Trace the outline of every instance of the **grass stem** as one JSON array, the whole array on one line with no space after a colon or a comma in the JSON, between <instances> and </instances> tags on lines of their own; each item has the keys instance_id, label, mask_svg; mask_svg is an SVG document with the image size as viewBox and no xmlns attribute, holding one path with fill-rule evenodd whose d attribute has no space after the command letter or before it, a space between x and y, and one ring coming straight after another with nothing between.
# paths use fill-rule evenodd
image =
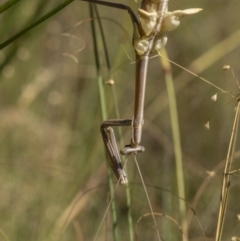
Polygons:
<instances>
[{"instance_id":1,"label":"grass stem","mask_svg":"<svg viewBox=\"0 0 240 241\"><path fill-rule=\"evenodd\" d=\"M19 32L8 39L1 43L0 44L0 49L2 49L4 48L20 37L24 34L26 33L49 18L51 17L58 12L64 8L74 0L65 0L57 6L57 7L50 11L34 22L30 24L26 27L20 31Z\"/></svg>"},{"instance_id":2,"label":"grass stem","mask_svg":"<svg viewBox=\"0 0 240 241\"><path fill-rule=\"evenodd\" d=\"M94 51L95 61L97 72L97 78L99 93L101 110L102 120L106 120L107 118L106 102L105 97L104 89L103 80L101 72L100 57L99 59L97 40L96 28L95 21L91 21L91 27L93 39ZM114 188L113 186L112 171L107 161L107 169L109 188L111 204L111 211L113 223L113 239L114 241L118 241L119 240L117 220L116 206L114 196ZM93 4L89 2L90 12L90 17L94 19L94 13ZM106 158L108 158L107 156L106 154Z\"/></svg>"},{"instance_id":3,"label":"grass stem","mask_svg":"<svg viewBox=\"0 0 240 241\"><path fill-rule=\"evenodd\" d=\"M176 168L177 185L178 189L178 194L180 197L185 199L185 190L184 173L182 159L181 143L180 136L180 132L178 123L178 119L177 106L175 92L174 88L172 75L170 62L168 61L168 57L167 52L164 48L162 49L161 50L161 56L164 56L164 58L160 57L163 69L165 73L165 79L166 83L169 102L169 106L171 122L173 138ZM186 209L185 202L179 200L179 208L181 216L181 222L183 233L183 240L186 241L188 240L188 228L186 216Z\"/></svg>"},{"instance_id":4,"label":"grass stem","mask_svg":"<svg viewBox=\"0 0 240 241\"><path fill-rule=\"evenodd\" d=\"M234 157L234 149L236 141L236 136L238 125L239 120L240 102L238 102L236 113L234 121L231 135L229 145L226 161L223 176L222 190L221 193L220 202L217 225L215 241L220 241L222 236L223 228L225 217L228 199L229 195L229 191L231 180L232 175L230 174L232 165L234 160L233 155Z\"/></svg>"}]
</instances>

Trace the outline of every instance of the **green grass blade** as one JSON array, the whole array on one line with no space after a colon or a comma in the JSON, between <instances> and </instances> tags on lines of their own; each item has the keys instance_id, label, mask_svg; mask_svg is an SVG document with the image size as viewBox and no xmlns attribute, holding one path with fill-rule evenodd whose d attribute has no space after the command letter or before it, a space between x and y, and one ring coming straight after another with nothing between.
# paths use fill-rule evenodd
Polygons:
<instances>
[{"instance_id":1,"label":"green grass blade","mask_svg":"<svg viewBox=\"0 0 240 241\"><path fill-rule=\"evenodd\" d=\"M24 34L26 33L49 18L51 17L58 12L64 8L74 0L65 0L55 8L46 14L41 17L41 18L27 26L27 27L23 29L16 34L11 37L0 44L0 49L2 49L4 48L20 37Z\"/></svg>"},{"instance_id":2,"label":"green grass blade","mask_svg":"<svg viewBox=\"0 0 240 241\"><path fill-rule=\"evenodd\" d=\"M4 3L0 6L0 13L2 13L8 9L16 3L20 1L21 0L10 0Z\"/></svg>"},{"instance_id":3,"label":"green grass blade","mask_svg":"<svg viewBox=\"0 0 240 241\"><path fill-rule=\"evenodd\" d=\"M102 119L105 120L107 119L107 115L106 104L104 89L103 83L103 79L101 74L100 57L99 59L97 40L95 21L91 21L91 27L93 39L94 51L95 61L97 72L97 77L99 93L101 110ZM112 176L112 172L108 162L107 163L107 169L109 188L111 204L111 211L113 223L113 239L114 241L118 241L118 232L117 219L116 206L114 196L114 189ZM94 5L90 3L89 5L90 9L90 16L93 20L94 19L93 6ZM106 158L108 158L107 155Z\"/></svg>"},{"instance_id":4,"label":"green grass blade","mask_svg":"<svg viewBox=\"0 0 240 241\"><path fill-rule=\"evenodd\" d=\"M161 61L165 74L165 78L168 96L169 104L170 115L172 130L174 146L175 159L176 167L176 172L177 182L178 194L181 198L185 199L185 190L184 173L182 159L181 142L180 138L180 134L178 122L178 118L176 98L175 93L172 75L171 72L171 65L168 59L167 53L164 47L161 51L161 55L165 57L163 58L160 57ZM188 228L186 216L186 209L185 202L179 200L179 208L181 216L181 224L183 232L183 240L186 241L188 240Z\"/></svg>"},{"instance_id":5,"label":"green grass blade","mask_svg":"<svg viewBox=\"0 0 240 241\"><path fill-rule=\"evenodd\" d=\"M94 5L94 9L97 17L99 26L100 34L102 40L103 48L107 66L109 77L109 79L112 79L111 72L111 64L108 52L107 43L106 45L106 40L100 16L99 17L98 9L96 5ZM127 206L127 210L128 210L127 214L129 231L129 241L133 241L134 237L133 230L133 224L131 210L131 196L130 189L129 185L127 185L125 191L126 189ZM116 94L115 85L111 85L112 92L114 105L115 113L116 118L118 119L120 118L119 111ZM121 146L123 146L122 138L122 133L120 128L116 128L118 129L118 133L120 137L121 141Z\"/></svg>"}]
</instances>

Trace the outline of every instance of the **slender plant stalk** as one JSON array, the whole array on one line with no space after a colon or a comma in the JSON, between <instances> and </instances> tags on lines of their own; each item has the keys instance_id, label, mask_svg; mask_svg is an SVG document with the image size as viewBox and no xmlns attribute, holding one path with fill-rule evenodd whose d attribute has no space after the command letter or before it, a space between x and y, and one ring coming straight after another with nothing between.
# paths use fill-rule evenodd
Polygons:
<instances>
[{"instance_id":1,"label":"slender plant stalk","mask_svg":"<svg viewBox=\"0 0 240 241\"><path fill-rule=\"evenodd\" d=\"M163 48L162 50L161 48L161 53L164 57L165 58L160 57L163 69L164 69L165 74L165 78L167 89L169 103L171 123L173 135L174 148L176 167L177 184L179 197L185 199L185 193L184 174L182 160L182 156L180 136L178 121L177 107L174 87L173 80L171 72L171 67L166 50ZM188 240L188 228L186 216L186 208L185 204L186 203L181 200L179 200L179 208L181 216L181 224L183 232L183 240L186 241Z\"/></svg>"},{"instance_id":2,"label":"slender plant stalk","mask_svg":"<svg viewBox=\"0 0 240 241\"><path fill-rule=\"evenodd\" d=\"M111 64L108 52L107 43L106 45L106 40L102 24L101 19L99 15L98 9L96 5L94 3L93 7L97 17L98 21L99 28L102 41L104 53L108 71L109 80L111 80L113 79L111 73ZM126 193L127 203L127 211L128 209L127 215L129 231L129 241L133 241L134 237L133 229L133 225L131 209L131 199L130 188L128 184L125 189ZM113 98L115 114L115 116L118 120L120 117L118 105L116 92L114 83L111 87ZM120 137L121 146L123 146L122 135L121 129L122 128L118 127L118 133Z\"/></svg>"},{"instance_id":3,"label":"slender plant stalk","mask_svg":"<svg viewBox=\"0 0 240 241\"><path fill-rule=\"evenodd\" d=\"M98 85L100 100L101 111L102 119L105 120L107 119L106 103L104 89L103 83L103 79L101 73L100 58L99 58L97 42L97 37L96 30L95 21L91 21L91 27L93 39L94 51L95 60L97 71L97 77ZM112 175L112 171L107 161L107 169L109 188L111 204L111 211L113 223L113 239L114 241L118 241L118 232L117 219L116 206L114 196L114 189ZM90 17L94 19L93 4L89 3L90 13ZM106 154L106 158L108 158L107 156Z\"/></svg>"},{"instance_id":4,"label":"slender plant stalk","mask_svg":"<svg viewBox=\"0 0 240 241\"><path fill-rule=\"evenodd\" d=\"M0 13L2 13L8 9L12 6L19 1L21 0L8 0L7 2L3 3L0 7Z\"/></svg>"},{"instance_id":5,"label":"slender plant stalk","mask_svg":"<svg viewBox=\"0 0 240 241\"><path fill-rule=\"evenodd\" d=\"M126 191L127 211L128 226L129 230L129 241L133 241L134 239L133 224L132 215L131 200L131 196L130 185L126 185L125 190ZM120 116L117 101L117 99L116 92L114 84L113 86L111 86L113 98L114 105L115 115L117 119L120 119ZM117 128L120 138L120 145L123 146L124 146L122 136L122 132L120 127ZM127 168L125 164L124 167L126 172L127 172Z\"/></svg>"},{"instance_id":6,"label":"slender plant stalk","mask_svg":"<svg viewBox=\"0 0 240 241\"><path fill-rule=\"evenodd\" d=\"M29 25L25 28L20 31L16 34L11 37L3 42L4 43L0 43L0 49L2 49L4 48L20 37L24 34L31 30L32 29L46 20L51 17L58 12L64 8L74 0L65 0L55 8L46 14L44 15L39 19Z\"/></svg>"},{"instance_id":7,"label":"slender plant stalk","mask_svg":"<svg viewBox=\"0 0 240 241\"><path fill-rule=\"evenodd\" d=\"M233 157L234 153L234 149L236 141L236 136L239 119L240 103L239 101L238 103L236 113L234 121L228 150L225 167L224 169L223 178L222 189L220 199L220 203L218 216L218 220L215 239L216 241L220 241L222 236L224 222L226 211L229 194L229 191L231 180L232 175L228 173L230 173L234 158Z\"/></svg>"},{"instance_id":8,"label":"slender plant stalk","mask_svg":"<svg viewBox=\"0 0 240 241\"><path fill-rule=\"evenodd\" d=\"M16 52L19 48L19 45L20 47L22 40L20 43L20 41L12 45L11 46L8 50L6 56L4 60L0 65L0 71L1 71L3 67L9 64L14 57L16 57ZM25 21L30 22L32 22L33 21L41 15L47 3L46 1L43 1L39 3L35 9L35 10L30 18ZM17 10L13 11L12 11L10 16L8 16L11 20L11 15L13 16L16 12ZM0 35L3 34L4 30L1 34ZM24 39L23 40L24 42Z\"/></svg>"},{"instance_id":9,"label":"slender plant stalk","mask_svg":"<svg viewBox=\"0 0 240 241\"><path fill-rule=\"evenodd\" d=\"M153 211L152 205L148 194L144 180L139 166L137 160L136 155L134 155L135 164L136 164L139 174L144 190L149 206L153 220L156 230L158 238L159 241L163 240L161 239L159 231L157 227L157 224L154 212Z\"/></svg>"}]
</instances>

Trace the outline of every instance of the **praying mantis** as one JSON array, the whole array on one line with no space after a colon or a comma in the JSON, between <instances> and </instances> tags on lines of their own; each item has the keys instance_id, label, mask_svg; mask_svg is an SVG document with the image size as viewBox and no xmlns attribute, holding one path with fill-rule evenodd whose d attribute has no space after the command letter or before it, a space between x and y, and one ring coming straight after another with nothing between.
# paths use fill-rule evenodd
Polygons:
<instances>
[{"instance_id":1,"label":"praying mantis","mask_svg":"<svg viewBox=\"0 0 240 241\"><path fill-rule=\"evenodd\" d=\"M125 155L135 155L144 151L144 147L140 145L141 142L142 130L144 122L144 104L146 83L149 60L152 53L157 52L166 45L167 41L166 32L173 30L180 24L180 19L181 17L197 13L203 9L197 8L182 10L178 10L171 12L168 11L168 0L143 0L141 4L141 8L138 9L139 19L134 13L131 8L125 5L117 3L113 3L102 1L89 1L94 3L120 9L127 10L131 18L133 25L133 37L132 42L135 53L136 64L135 87L135 96L134 113L133 118L127 119L115 119L105 120L101 125L101 132L103 139L110 161L110 165L115 175L122 185L126 185L128 181L127 177L122 165L120 154ZM114 134L113 127L121 127L124 126L131 126L132 132L130 144L127 145L119 151L117 146L116 139ZM81 0L83 1L90 2L87 0Z\"/></svg>"},{"instance_id":2,"label":"praying mantis","mask_svg":"<svg viewBox=\"0 0 240 241\"><path fill-rule=\"evenodd\" d=\"M81 2L89 2L128 11L133 25L133 34L132 43L135 53L136 70L135 79L135 101L133 118L125 119L115 119L105 120L102 124L100 129L107 152L110 159L110 165L115 175L121 184L128 184L128 179L121 163L120 154L125 155L135 155L144 151L144 147L140 145L144 120L144 104L146 84L149 60L150 56L155 52L157 52L166 45L167 41L166 33L174 29L179 26L182 17L197 13L203 9L199 8L195 8L183 10L177 10L172 12L168 11L168 0L142 0L141 6L138 10L139 17L137 17L131 8L124 4L92 0L81 0ZM123 126L131 126L132 132L130 143L123 148L119 152L114 134L113 127L120 127ZM0 49L3 48L20 36L49 17L50 13L49 13L24 29L14 36L6 41L0 44ZM72 0L64 1L61 6L54 11L54 13L58 11L66 5L70 3Z\"/></svg>"},{"instance_id":3,"label":"praying mantis","mask_svg":"<svg viewBox=\"0 0 240 241\"><path fill-rule=\"evenodd\" d=\"M153 35L154 29L151 33L152 26L156 26L157 21L156 10L154 10L152 15L151 10L145 11L142 6L138 11L139 17L135 17L134 13L129 15L133 21L133 47L135 51L136 55L136 86L138 83L138 87L140 90L140 78L144 79L143 78L143 72L147 74L148 64L146 64L147 55L150 56L156 51L158 50L157 46L166 44L166 26L164 24L164 20L167 21L167 15L168 13L166 9L162 22L161 29L159 34L155 36L155 40L153 42L152 48L150 51L149 43L154 38ZM139 120L134 111L134 118L129 119L124 121L114 120L107 120L102 124L101 129L103 137L107 137L104 140L105 145L109 147L109 150L107 149L109 156L114 155L110 160L113 170L117 178L120 178L121 183L126 184L128 180L122 166L120 158L120 154L117 145L113 146L116 142L113 130L115 126L123 126L126 122L126 126L132 128L132 134L142 133L143 123L143 108L144 102L142 105L142 122L135 123L134 120ZM130 145L121 150L132 150L132 152L125 154L127 155L131 154L134 155L144 149L141 145L141 135L140 137L140 141L133 137L131 137ZM137 148L137 145L143 149L134 152L133 148ZM136 90L136 95L140 95L140 92ZM137 109L135 106L135 112L140 113ZM100 1L93 1L97 4L98 2L100 5ZM139 105L139 101L135 100L135 102ZM127 11L132 13L128 7ZM140 61L142 61L142 65L140 67ZM142 66L145 66L145 70L144 70ZM109 122L113 123L110 126ZM151 22L149 25L146 23ZM79 3L83 5L85 3ZM105 3L106 5L111 3ZM143 82L141 82L141 83L143 87ZM142 69L142 72L139 71ZM165 4L167 5L167 1ZM148 53L148 49L150 52ZM145 80L146 82L146 75ZM112 148L117 147L114 149Z\"/></svg>"}]
</instances>

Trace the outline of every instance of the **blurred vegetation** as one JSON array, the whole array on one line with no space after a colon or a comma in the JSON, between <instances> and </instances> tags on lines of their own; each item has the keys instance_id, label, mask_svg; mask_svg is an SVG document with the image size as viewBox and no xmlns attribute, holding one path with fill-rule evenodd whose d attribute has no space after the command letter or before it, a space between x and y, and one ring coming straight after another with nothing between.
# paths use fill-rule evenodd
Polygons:
<instances>
[{"instance_id":1,"label":"blurred vegetation","mask_svg":"<svg viewBox=\"0 0 240 241\"><path fill-rule=\"evenodd\" d=\"M93 240L109 201L105 150L99 129L102 122L88 7L88 3L78 1L74 1L56 14L21 37L0 51L0 204L0 240L20 240ZM217 102L211 101L211 96L219 91L173 64L172 68L175 85L181 135L187 201L195 210L207 237L213 238L215 234L224 162L226 155L233 121L236 102L227 95L219 93ZM235 79L240 79L239 58L240 47L239 0L225 1L169 0L169 10L192 8L196 7L205 9L198 14L182 19L180 27L168 34L167 50L170 59L183 66L192 70L225 90L235 93L239 92ZM146 151L137 157L150 197L155 212L167 214L178 221L179 217L174 158L171 129L164 77L159 58L154 58L150 61L146 97L145 122L142 141ZM131 45L132 25L126 11L98 6L103 23L112 69L119 110L121 118L131 118L133 114L135 64L133 63L134 53ZM2 43L59 5L59 1L21 0L0 15L1 26L0 33ZM127 165L132 201L132 209L134 226L141 216L150 212L146 197L133 159L129 158ZM234 175L222 240L230 240L232 236L240 236L240 212L239 177ZM115 193L120 240L128 240L125 188L119 186ZM157 216L157 221L161 227L169 227L161 231L165 240L180 240L181 234L177 226L168 220ZM157 240L150 215L138 224L138 240ZM112 240L111 215L108 213L97 240ZM203 237L201 231L189 207L189 238ZM115 118L115 110L111 86L105 84L105 93L107 97L108 118ZM129 143L131 132L130 128L122 128L125 145ZM235 167L239 168L240 145L237 141ZM131 6L137 12L137 2L122 0L118 2ZM110 79L104 63L102 67L105 82ZM224 64L230 65L234 73L221 70ZM204 129L204 124L210 121L210 130ZM99 55L105 63L103 48Z\"/></svg>"}]
</instances>

